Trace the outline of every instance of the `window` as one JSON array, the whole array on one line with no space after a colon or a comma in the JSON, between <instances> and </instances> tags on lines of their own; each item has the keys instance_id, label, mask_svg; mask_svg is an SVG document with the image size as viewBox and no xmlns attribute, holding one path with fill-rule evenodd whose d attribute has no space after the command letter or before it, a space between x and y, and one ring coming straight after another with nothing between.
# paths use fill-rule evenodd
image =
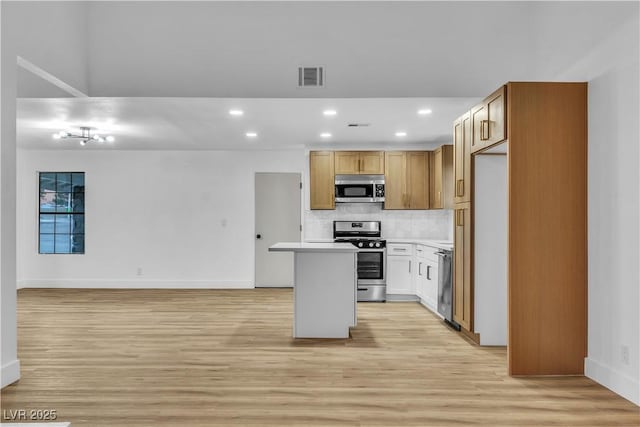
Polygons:
<instances>
[{"instance_id":1,"label":"window","mask_svg":"<svg viewBox=\"0 0 640 427\"><path fill-rule=\"evenodd\" d=\"M84 254L85 218L84 199L85 193L84 172L39 172L39 254Z\"/></svg>"}]
</instances>

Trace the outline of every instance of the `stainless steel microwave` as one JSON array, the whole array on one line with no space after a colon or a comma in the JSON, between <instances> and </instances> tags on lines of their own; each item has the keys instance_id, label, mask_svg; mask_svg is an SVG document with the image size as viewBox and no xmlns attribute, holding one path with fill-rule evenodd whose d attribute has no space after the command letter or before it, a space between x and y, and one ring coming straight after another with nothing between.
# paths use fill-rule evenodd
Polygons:
<instances>
[{"instance_id":1,"label":"stainless steel microwave","mask_svg":"<svg viewBox=\"0 0 640 427\"><path fill-rule=\"evenodd\" d=\"M385 201L385 182L384 175L335 175L335 202L340 203L377 203Z\"/></svg>"}]
</instances>

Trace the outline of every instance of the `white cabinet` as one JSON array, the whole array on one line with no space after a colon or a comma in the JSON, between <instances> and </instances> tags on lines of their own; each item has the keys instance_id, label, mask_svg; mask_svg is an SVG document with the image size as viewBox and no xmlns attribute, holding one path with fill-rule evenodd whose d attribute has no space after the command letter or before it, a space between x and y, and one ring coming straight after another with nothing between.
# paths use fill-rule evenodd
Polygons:
<instances>
[{"instance_id":1,"label":"white cabinet","mask_svg":"<svg viewBox=\"0 0 640 427\"><path fill-rule=\"evenodd\" d=\"M423 300L426 306L434 312L437 312L438 279L438 264L428 259L423 266L424 282L424 288L422 300Z\"/></svg>"},{"instance_id":2,"label":"white cabinet","mask_svg":"<svg viewBox=\"0 0 640 427\"><path fill-rule=\"evenodd\" d=\"M415 295L414 279L415 263L413 253L413 244L387 244L387 294L396 295Z\"/></svg>"},{"instance_id":3,"label":"white cabinet","mask_svg":"<svg viewBox=\"0 0 640 427\"><path fill-rule=\"evenodd\" d=\"M422 301L427 286L426 281L426 260L424 252L424 246L420 245L416 245L415 251L415 255L417 267L415 270L415 284L416 294Z\"/></svg>"},{"instance_id":4,"label":"white cabinet","mask_svg":"<svg viewBox=\"0 0 640 427\"><path fill-rule=\"evenodd\" d=\"M417 296L421 304L439 316L438 311L438 265L439 257L435 254L441 250L426 244L412 243L387 243L387 295Z\"/></svg>"},{"instance_id":5,"label":"white cabinet","mask_svg":"<svg viewBox=\"0 0 640 427\"><path fill-rule=\"evenodd\" d=\"M416 273L416 294L424 305L432 311L437 313L438 274L438 267L437 256L435 253L438 249L422 245L416 245L416 260L417 264Z\"/></svg>"}]
</instances>

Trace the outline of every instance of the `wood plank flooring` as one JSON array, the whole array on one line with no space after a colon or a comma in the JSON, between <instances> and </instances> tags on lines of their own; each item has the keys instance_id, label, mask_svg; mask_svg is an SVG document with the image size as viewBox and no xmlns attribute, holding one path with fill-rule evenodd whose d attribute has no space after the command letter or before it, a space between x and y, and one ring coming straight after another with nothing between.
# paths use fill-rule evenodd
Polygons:
<instances>
[{"instance_id":1,"label":"wood plank flooring","mask_svg":"<svg viewBox=\"0 0 640 427\"><path fill-rule=\"evenodd\" d=\"M436 317L417 303L359 304L358 324L349 340L292 340L292 291L285 289L230 290L138 290L22 289L18 295L19 355L22 365L22 380L2 390L2 409L57 409L58 421L71 421L71 427L252 425L433 426L465 425L518 426L640 426L640 408L584 377L511 378L507 375L505 348L479 348L444 326Z\"/></svg>"}]
</instances>

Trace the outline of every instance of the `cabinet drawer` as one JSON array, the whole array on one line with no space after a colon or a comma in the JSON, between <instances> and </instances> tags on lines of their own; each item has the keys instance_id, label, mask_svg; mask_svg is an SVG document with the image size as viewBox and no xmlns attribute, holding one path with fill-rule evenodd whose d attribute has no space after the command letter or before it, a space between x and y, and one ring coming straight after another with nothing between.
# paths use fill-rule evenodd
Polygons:
<instances>
[{"instance_id":1,"label":"cabinet drawer","mask_svg":"<svg viewBox=\"0 0 640 427\"><path fill-rule=\"evenodd\" d=\"M438 256L435 254L441 250L438 248L427 246L423 246L423 250L424 258L437 264L438 262Z\"/></svg>"},{"instance_id":2,"label":"cabinet drawer","mask_svg":"<svg viewBox=\"0 0 640 427\"><path fill-rule=\"evenodd\" d=\"M413 256L413 244L395 243L387 243L387 255L390 256Z\"/></svg>"}]
</instances>

